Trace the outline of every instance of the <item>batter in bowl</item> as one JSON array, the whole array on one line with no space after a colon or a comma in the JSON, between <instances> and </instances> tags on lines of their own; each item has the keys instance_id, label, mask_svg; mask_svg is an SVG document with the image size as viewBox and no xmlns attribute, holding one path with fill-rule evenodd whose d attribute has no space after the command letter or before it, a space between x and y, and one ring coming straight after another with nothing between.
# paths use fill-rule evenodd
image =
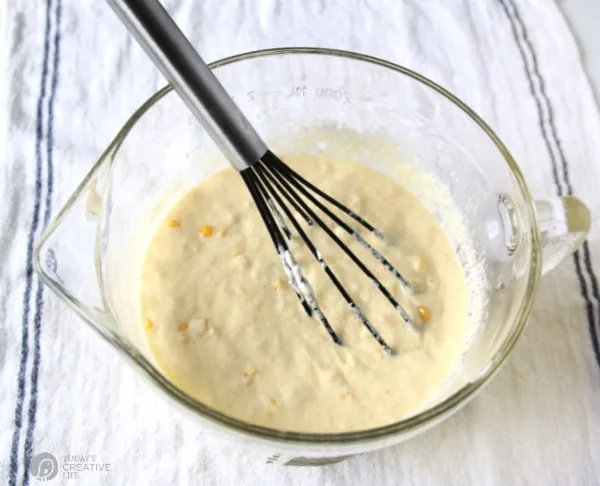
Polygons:
<instances>
[{"instance_id":1,"label":"batter in bowl","mask_svg":"<svg viewBox=\"0 0 600 486\"><path fill-rule=\"evenodd\" d=\"M385 233L386 243L352 225L421 291L412 295L363 248L338 227L334 230L408 310L422 330L416 332L329 237L317 228L308 228L308 234L334 272L389 345L398 353L388 357L360 322L298 237L289 244L331 325L343 340L343 346L335 345L319 321L307 317L288 281L267 231L239 174L232 169L223 170L195 187L176 204L152 238L143 267L141 286L141 310L149 346L164 374L184 392L218 411L248 422L289 431L329 433L361 430L393 423L413 413L449 375L465 347L468 293L464 271L451 243L434 216L416 197L387 177L362 165L313 156L283 158L289 165Z\"/></svg>"}]
</instances>

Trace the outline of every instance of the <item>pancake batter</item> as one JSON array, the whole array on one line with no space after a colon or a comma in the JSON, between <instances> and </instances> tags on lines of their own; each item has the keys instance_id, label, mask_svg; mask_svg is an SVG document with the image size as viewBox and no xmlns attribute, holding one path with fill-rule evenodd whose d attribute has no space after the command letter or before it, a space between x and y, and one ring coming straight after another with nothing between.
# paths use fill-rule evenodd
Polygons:
<instances>
[{"instance_id":1,"label":"pancake batter","mask_svg":"<svg viewBox=\"0 0 600 486\"><path fill-rule=\"evenodd\" d=\"M158 365L174 384L194 398L230 416L269 427L300 432L345 432L386 425L404 418L416 410L448 376L464 348L468 300L465 275L451 243L432 214L417 198L387 177L364 166L320 157L284 157L285 162L380 229L390 243L383 243L355 224L356 229L423 293L412 295L363 248L337 226L331 226L404 306L422 330L415 331L328 236L316 227L306 231L360 308L398 355L389 357L358 320L298 237L289 244L329 321L345 345L335 345L319 321L307 317L290 285L265 227L239 174L231 168L220 172L191 190L172 210L152 239L143 268L141 287L141 307L147 339Z\"/></svg>"}]
</instances>

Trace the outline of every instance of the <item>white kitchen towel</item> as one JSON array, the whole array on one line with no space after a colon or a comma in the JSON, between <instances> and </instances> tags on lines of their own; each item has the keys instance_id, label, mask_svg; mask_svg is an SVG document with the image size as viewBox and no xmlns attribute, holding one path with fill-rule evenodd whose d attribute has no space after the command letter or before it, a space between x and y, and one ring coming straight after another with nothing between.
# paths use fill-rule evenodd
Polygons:
<instances>
[{"instance_id":1,"label":"white kitchen towel","mask_svg":"<svg viewBox=\"0 0 600 486\"><path fill-rule=\"evenodd\" d=\"M89 456L105 470L79 472L79 479L66 479L62 472L49 484L116 485L208 485L257 484L499 485L510 484L600 485L600 317L599 313L600 233L595 227L586 246L544 279L526 332L502 371L470 405L444 424L405 444L322 468L284 468L260 464L211 443L195 428L177 418L117 356L115 352L40 283L31 266L32 243L132 111L165 82L104 3L92 0L5 0L1 6L0 137L2 154L0 194L0 480L10 485L38 483L30 472L32 456L44 452L58 456ZM300 45L349 49L388 59L424 74L456 93L487 120L512 150L537 198L574 192L596 212L600 207L600 118L571 33L553 0L169 0L164 3L208 61L257 48Z\"/></svg>"}]
</instances>

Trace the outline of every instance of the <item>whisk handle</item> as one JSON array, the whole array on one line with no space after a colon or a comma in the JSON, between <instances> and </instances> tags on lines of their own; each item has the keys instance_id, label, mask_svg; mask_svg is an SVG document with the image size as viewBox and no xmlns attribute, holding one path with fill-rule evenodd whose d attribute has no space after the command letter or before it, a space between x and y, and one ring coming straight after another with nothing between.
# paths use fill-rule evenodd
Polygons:
<instances>
[{"instance_id":1,"label":"whisk handle","mask_svg":"<svg viewBox=\"0 0 600 486\"><path fill-rule=\"evenodd\" d=\"M235 168L241 171L259 160L267 151L267 146L206 64L158 0L107 0L111 7L163 74Z\"/></svg>"}]
</instances>

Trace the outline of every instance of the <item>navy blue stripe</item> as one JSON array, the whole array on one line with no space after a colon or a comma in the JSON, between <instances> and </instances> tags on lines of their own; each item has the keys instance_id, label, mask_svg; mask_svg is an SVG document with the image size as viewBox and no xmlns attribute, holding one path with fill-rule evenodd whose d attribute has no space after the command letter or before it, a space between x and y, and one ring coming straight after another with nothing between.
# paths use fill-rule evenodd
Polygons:
<instances>
[{"instance_id":1,"label":"navy blue stripe","mask_svg":"<svg viewBox=\"0 0 600 486\"><path fill-rule=\"evenodd\" d=\"M559 196L565 194L559 179L558 164L550 139L551 135L562 166L562 174L568 196L573 193L568 164L555 126L553 108L545 89L545 83L540 71L536 53L515 3L511 0L499 0L511 24L513 35L522 58L530 88L536 104L541 131L549 153L552 164L553 179ZM594 303L591 299L587 284L583 272L581 262L581 251L577 251L573 255L576 273L581 293L586 305L586 312L593 353L598 364L600 367L600 347L599 330L600 324L596 323L594 311ZM598 307L600 305L600 293L598 287L598 282L592 264L587 240L583 245L584 264L592 285L592 294ZM530 52L532 59L532 66L530 66L522 44L521 39ZM542 110L542 100L548 113L547 124ZM540 89L539 93L535 90L533 78L537 79ZM513 8L512 16L507 3ZM521 32L519 36L519 27Z\"/></svg>"},{"instance_id":2,"label":"navy blue stripe","mask_svg":"<svg viewBox=\"0 0 600 486\"><path fill-rule=\"evenodd\" d=\"M589 297L588 288L583 276L582 268L580 258L580 253L578 250L574 255L574 260L576 272L580 286L580 290L586 303L586 313L589 325L593 352L599 367L600 365L600 342L597 329L594 324L594 310L592 302ZM587 247L587 241L584 244L584 251Z\"/></svg>"},{"instance_id":3,"label":"navy blue stripe","mask_svg":"<svg viewBox=\"0 0 600 486\"><path fill-rule=\"evenodd\" d=\"M597 278L593 270L590 251L587 240L583 245L584 263L590 275L591 282L592 286L592 293L596 301L600 305L600 292ZM599 327L600 325L600 313L599 315Z\"/></svg>"},{"instance_id":4,"label":"navy blue stripe","mask_svg":"<svg viewBox=\"0 0 600 486\"><path fill-rule=\"evenodd\" d=\"M568 195L572 195L573 191L569 171L568 163L563 151L561 142L558 136L554 121L553 108L545 89L545 84L540 72L535 50L529 38L527 31L516 6L512 0L508 0L513 6L516 21L520 25L523 35L523 39L532 54L533 68L533 72L537 75L540 85L540 93L546 104L548 112L548 122L553 140L562 165L562 172ZM600 365L600 323L596 323L594 311L594 303L590 298L586 280L585 280L581 266L581 251L578 251L573 255L577 277L580 285L580 290L586 303L586 311L593 352L599 367ZM591 261L588 242L586 241L583 245L584 261L585 267L592 285L592 294L596 302L596 306L600 308L600 297L597 280ZM547 147L551 152L551 146Z\"/></svg>"},{"instance_id":5,"label":"navy blue stripe","mask_svg":"<svg viewBox=\"0 0 600 486\"><path fill-rule=\"evenodd\" d=\"M538 97L533 78L537 78L540 85L544 84L537 70L537 60L534 61L535 70L532 76L526 54L521 43L517 27L504 0L499 0L511 25L512 33L523 62L530 91L535 103L537 110L539 127L546 145L548 149L551 162L552 173L557 192L560 196L564 195L559 178L558 163L555 155L551 148L551 146L545 126L542 106L540 98ZM528 44L531 49L531 43Z\"/></svg>"},{"instance_id":6,"label":"navy blue stripe","mask_svg":"<svg viewBox=\"0 0 600 486\"><path fill-rule=\"evenodd\" d=\"M508 0L514 10L514 18L516 22L521 28L522 38L532 57L532 64L530 72L538 81L539 85L540 95L543 100L548 112L547 121L547 126L549 127L552 138L556 145L558 155L561 160L563 177L567 190L567 195L572 195L573 191L570 179L567 161L563 151L561 142L558 136L554 120L554 113L553 108L546 91L545 82L540 71L536 52L530 39L526 28L523 22L518 9L512 0ZM555 155L551 148L548 138L546 127L541 110L539 113L545 140L552 157L554 159ZM562 187L558 179L558 175L555 175L555 183L558 189L558 193L561 197L563 193ZM535 93L536 102L540 103Z\"/></svg>"},{"instance_id":7,"label":"navy blue stripe","mask_svg":"<svg viewBox=\"0 0 600 486\"><path fill-rule=\"evenodd\" d=\"M36 311L34 317L34 360L31 374L30 395L30 400L28 412L28 425L26 433L23 462L24 486L29 486L32 453L37 411L39 371L41 362L41 340L42 318L44 307L43 295L44 287L42 283L38 278L38 285L36 295ZM62 0L57 0L55 10L55 32L53 46L52 78L48 103L47 138L47 176L44 221L44 227L48 225L52 209L52 201L54 182L53 150L54 146L54 108L59 76L61 15L62 9Z\"/></svg>"},{"instance_id":8,"label":"navy blue stripe","mask_svg":"<svg viewBox=\"0 0 600 486\"><path fill-rule=\"evenodd\" d=\"M43 119L43 109L46 92L50 43L51 17L50 13L52 0L46 0L46 17L40 89L40 93L38 97L36 116L35 157L36 166L35 181L34 203L31 227L28 235L25 268L25 289L23 297L23 310L21 324L21 351L17 382L17 398L14 415L14 428L11 445L9 473L9 486L16 486L18 470L18 452L23 421L23 408L25 393L25 379L29 350L29 325L30 303L33 280L33 258L34 240L40 221L42 182L42 161Z\"/></svg>"}]
</instances>

